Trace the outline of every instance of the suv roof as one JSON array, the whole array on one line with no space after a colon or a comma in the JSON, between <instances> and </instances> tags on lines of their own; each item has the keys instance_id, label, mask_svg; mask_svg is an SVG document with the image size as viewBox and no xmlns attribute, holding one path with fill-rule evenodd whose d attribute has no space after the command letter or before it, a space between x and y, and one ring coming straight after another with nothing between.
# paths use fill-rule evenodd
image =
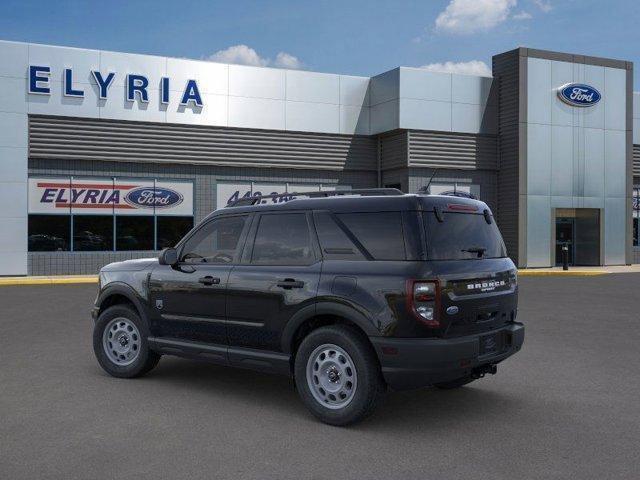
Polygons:
<instances>
[{"instance_id":1,"label":"suv roof","mask_svg":"<svg viewBox=\"0 0 640 480\"><path fill-rule=\"evenodd\" d=\"M334 196L317 198L296 198L287 202L225 207L216 211L208 216L215 216L227 213L263 212L268 211L322 210L358 212L366 212L420 210L433 210L436 206L445 211L465 211L465 206L467 212L474 210L479 213L483 213L485 209L492 212L484 202L473 199L443 195L405 194L396 194L365 196L342 194ZM263 198L272 198L275 196L268 196Z\"/></svg>"}]
</instances>

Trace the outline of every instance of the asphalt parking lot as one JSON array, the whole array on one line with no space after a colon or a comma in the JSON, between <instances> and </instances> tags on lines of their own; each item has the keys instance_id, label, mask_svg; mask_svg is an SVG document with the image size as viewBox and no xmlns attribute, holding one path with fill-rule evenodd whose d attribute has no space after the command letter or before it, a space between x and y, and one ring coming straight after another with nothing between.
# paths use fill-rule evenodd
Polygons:
<instances>
[{"instance_id":1,"label":"asphalt parking lot","mask_svg":"<svg viewBox=\"0 0 640 480\"><path fill-rule=\"evenodd\" d=\"M96 285L0 287L0 479L206 478L261 479L307 478L498 479L636 479L640 470L640 303L636 290L640 273L593 277L545 277L521 279L520 318L528 328L524 351L501 365L497 374L455 391L422 390L390 394L373 418L351 428L337 428L320 424L307 413L287 379L167 357L145 379L121 380L108 377L96 364L91 347L91 321L87 313L95 295Z\"/></svg>"}]
</instances>

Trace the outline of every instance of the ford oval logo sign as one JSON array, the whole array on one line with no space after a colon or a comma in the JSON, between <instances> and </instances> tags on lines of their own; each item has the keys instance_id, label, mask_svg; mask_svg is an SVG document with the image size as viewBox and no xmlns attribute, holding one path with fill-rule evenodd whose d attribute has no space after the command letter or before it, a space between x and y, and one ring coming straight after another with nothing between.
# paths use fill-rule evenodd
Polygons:
<instances>
[{"instance_id":1,"label":"ford oval logo sign","mask_svg":"<svg viewBox=\"0 0 640 480\"><path fill-rule=\"evenodd\" d=\"M155 208L159 209L171 207L182 203L183 197L180 193L168 188L139 187L128 192L125 197L125 201L130 205L137 208Z\"/></svg>"},{"instance_id":2,"label":"ford oval logo sign","mask_svg":"<svg viewBox=\"0 0 640 480\"><path fill-rule=\"evenodd\" d=\"M600 92L596 89L586 84L571 83L561 86L558 90L558 97L564 102L570 105L580 107L588 107L597 104L601 98Z\"/></svg>"}]
</instances>

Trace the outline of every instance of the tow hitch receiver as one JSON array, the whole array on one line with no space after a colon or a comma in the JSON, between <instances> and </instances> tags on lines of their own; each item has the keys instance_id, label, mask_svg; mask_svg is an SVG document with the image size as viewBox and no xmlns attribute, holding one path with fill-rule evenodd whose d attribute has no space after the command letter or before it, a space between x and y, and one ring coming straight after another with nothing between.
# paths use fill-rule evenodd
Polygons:
<instances>
[{"instance_id":1,"label":"tow hitch receiver","mask_svg":"<svg viewBox=\"0 0 640 480\"><path fill-rule=\"evenodd\" d=\"M497 365L493 364L486 364L473 369L471 376L475 379L483 378L487 374L491 374L493 375L497 373Z\"/></svg>"}]
</instances>

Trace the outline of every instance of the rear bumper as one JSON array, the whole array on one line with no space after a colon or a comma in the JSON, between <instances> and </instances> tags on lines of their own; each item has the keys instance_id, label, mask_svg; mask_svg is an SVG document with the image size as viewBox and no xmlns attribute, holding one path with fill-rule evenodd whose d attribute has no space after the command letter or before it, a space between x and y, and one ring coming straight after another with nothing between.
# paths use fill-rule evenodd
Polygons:
<instances>
[{"instance_id":1,"label":"rear bumper","mask_svg":"<svg viewBox=\"0 0 640 480\"><path fill-rule=\"evenodd\" d=\"M457 379L470 374L479 367L492 364L497 364L520 350L524 341L524 324L512 323L505 327L478 335L474 335L450 339L433 338L427 339L405 338L370 337L380 361L383 375L388 385L395 390L411 389ZM481 354L481 337L498 333L502 344L496 352Z\"/></svg>"}]
</instances>

